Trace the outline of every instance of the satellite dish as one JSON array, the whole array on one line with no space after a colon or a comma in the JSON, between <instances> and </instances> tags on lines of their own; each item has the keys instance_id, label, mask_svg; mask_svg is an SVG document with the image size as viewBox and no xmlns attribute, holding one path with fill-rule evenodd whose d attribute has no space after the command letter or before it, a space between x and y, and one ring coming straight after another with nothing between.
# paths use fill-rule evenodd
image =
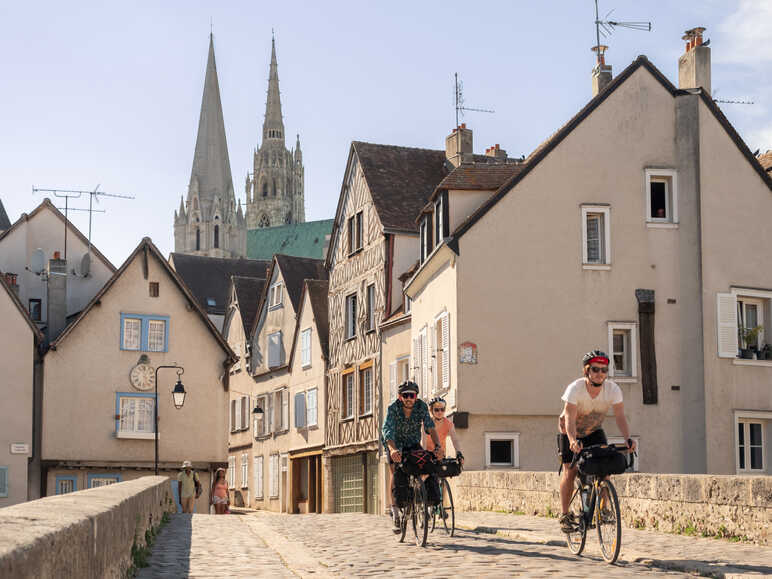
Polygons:
<instances>
[{"instance_id":1,"label":"satellite dish","mask_svg":"<svg viewBox=\"0 0 772 579\"><path fill-rule=\"evenodd\" d=\"M45 254L41 248L37 248L31 255L30 264L30 269L33 273L38 274L44 271L45 265Z\"/></svg>"},{"instance_id":2,"label":"satellite dish","mask_svg":"<svg viewBox=\"0 0 772 579\"><path fill-rule=\"evenodd\" d=\"M83 254L80 264L80 275L83 277L88 277L90 270L90 253Z\"/></svg>"}]
</instances>

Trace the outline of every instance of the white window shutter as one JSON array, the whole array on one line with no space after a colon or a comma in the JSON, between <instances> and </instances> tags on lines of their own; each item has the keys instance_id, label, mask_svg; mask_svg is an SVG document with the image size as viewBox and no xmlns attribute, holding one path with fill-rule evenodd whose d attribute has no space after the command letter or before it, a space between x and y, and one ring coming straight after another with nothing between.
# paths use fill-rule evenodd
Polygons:
<instances>
[{"instance_id":1,"label":"white window shutter","mask_svg":"<svg viewBox=\"0 0 772 579\"><path fill-rule=\"evenodd\" d=\"M729 293L717 293L717 326L718 356L724 358L736 358L738 351L738 331L737 308L737 299L735 294Z\"/></svg>"},{"instance_id":2,"label":"white window shutter","mask_svg":"<svg viewBox=\"0 0 772 579\"><path fill-rule=\"evenodd\" d=\"M289 393L287 389L281 391L282 411L282 429L289 429Z\"/></svg>"},{"instance_id":3,"label":"white window shutter","mask_svg":"<svg viewBox=\"0 0 772 579\"><path fill-rule=\"evenodd\" d=\"M428 388L428 384L429 362L428 358L429 350L427 340L427 333L425 328L420 336L421 346L421 388L425 393Z\"/></svg>"},{"instance_id":4,"label":"white window shutter","mask_svg":"<svg viewBox=\"0 0 772 579\"><path fill-rule=\"evenodd\" d=\"M442 375L442 388L445 389L450 387L450 377L449 373L450 369L449 319L447 312L441 317L442 334L441 338L442 342L442 367L441 371Z\"/></svg>"},{"instance_id":5,"label":"white window shutter","mask_svg":"<svg viewBox=\"0 0 772 579\"><path fill-rule=\"evenodd\" d=\"M397 389L397 362L392 362L390 365L390 387L389 400L392 401L396 399Z\"/></svg>"},{"instance_id":6,"label":"white window shutter","mask_svg":"<svg viewBox=\"0 0 772 579\"><path fill-rule=\"evenodd\" d=\"M439 380L437 362L437 351L441 342L438 338L437 333L436 322L428 333L429 350L431 354L429 361L429 371L431 375L430 379L432 386L432 391L435 392L439 389Z\"/></svg>"},{"instance_id":7,"label":"white window shutter","mask_svg":"<svg viewBox=\"0 0 772 579\"><path fill-rule=\"evenodd\" d=\"M302 428L306 426L306 414L305 393L301 392L295 395L295 404L294 402L295 410L295 428Z\"/></svg>"}]
</instances>

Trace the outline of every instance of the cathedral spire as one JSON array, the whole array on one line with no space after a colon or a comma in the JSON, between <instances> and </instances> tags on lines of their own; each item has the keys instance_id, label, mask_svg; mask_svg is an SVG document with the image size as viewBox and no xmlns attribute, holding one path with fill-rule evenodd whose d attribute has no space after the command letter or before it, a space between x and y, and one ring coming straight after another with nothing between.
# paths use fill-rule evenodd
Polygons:
<instances>
[{"instance_id":1,"label":"cathedral spire","mask_svg":"<svg viewBox=\"0 0 772 579\"><path fill-rule=\"evenodd\" d=\"M271 60L269 72L269 82L267 94L265 117L263 127L263 141L270 140L277 140L284 144L284 128L282 116L276 54L275 43L275 39L272 35L272 47Z\"/></svg>"},{"instance_id":2,"label":"cathedral spire","mask_svg":"<svg viewBox=\"0 0 772 579\"><path fill-rule=\"evenodd\" d=\"M194 189L197 187L203 218L210 218L215 197L219 197L222 206L228 206L227 201L232 198L235 203L220 94L214 53L213 36L210 32L209 49L196 144L191 174L191 185L189 189L189 201Z\"/></svg>"}]
</instances>

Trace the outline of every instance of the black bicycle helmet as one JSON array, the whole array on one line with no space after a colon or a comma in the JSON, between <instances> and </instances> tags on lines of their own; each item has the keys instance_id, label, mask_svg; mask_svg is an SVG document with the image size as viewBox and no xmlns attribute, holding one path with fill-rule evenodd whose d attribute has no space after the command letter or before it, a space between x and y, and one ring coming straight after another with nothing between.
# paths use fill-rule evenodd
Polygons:
<instances>
[{"instance_id":1,"label":"black bicycle helmet","mask_svg":"<svg viewBox=\"0 0 772 579\"><path fill-rule=\"evenodd\" d=\"M402 394L406 392L413 392L418 394L419 390L418 385L414 382L408 380L399 385L398 390L398 394Z\"/></svg>"},{"instance_id":2,"label":"black bicycle helmet","mask_svg":"<svg viewBox=\"0 0 772 579\"><path fill-rule=\"evenodd\" d=\"M608 365L609 363L609 358L607 354L601 350L595 349L585 354L582 359L582 366L585 366L595 361L601 362Z\"/></svg>"},{"instance_id":3,"label":"black bicycle helmet","mask_svg":"<svg viewBox=\"0 0 772 579\"><path fill-rule=\"evenodd\" d=\"M429 401L428 405L430 408L434 406L433 405L437 403L441 403L446 404L446 402L444 398L439 396L433 398Z\"/></svg>"}]
</instances>

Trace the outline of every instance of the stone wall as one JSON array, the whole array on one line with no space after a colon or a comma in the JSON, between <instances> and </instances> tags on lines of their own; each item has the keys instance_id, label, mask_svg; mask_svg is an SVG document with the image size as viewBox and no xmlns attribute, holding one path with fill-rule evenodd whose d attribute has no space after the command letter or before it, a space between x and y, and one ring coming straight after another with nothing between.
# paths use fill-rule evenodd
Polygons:
<instances>
[{"instance_id":1,"label":"stone wall","mask_svg":"<svg viewBox=\"0 0 772 579\"><path fill-rule=\"evenodd\" d=\"M132 544L144 545L145 530L159 524L164 512L173 508L170 485L166 477L149 476L130 481L68 494L49 497L0 509L0 577L28 578L49 577L109 578L124 578L131 564Z\"/></svg>"},{"instance_id":2,"label":"stone wall","mask_svg":"<svg viewBox=\"0 0 772 579\"><path fill-rule=\"evenodd\" d=\"M619 497L622 517L626 525L636 528L654 529L666 532L694 532L698 534L743 537L767 545L772 517L772 476L744 476L649 474L632 473L612 477ZM455 505L458 510L483 510L521 512L530 515L554 516L560 513L558 486L559 476L553 472L490 471L468 471L451 480Z\"/></svg>"}]
</instances>

